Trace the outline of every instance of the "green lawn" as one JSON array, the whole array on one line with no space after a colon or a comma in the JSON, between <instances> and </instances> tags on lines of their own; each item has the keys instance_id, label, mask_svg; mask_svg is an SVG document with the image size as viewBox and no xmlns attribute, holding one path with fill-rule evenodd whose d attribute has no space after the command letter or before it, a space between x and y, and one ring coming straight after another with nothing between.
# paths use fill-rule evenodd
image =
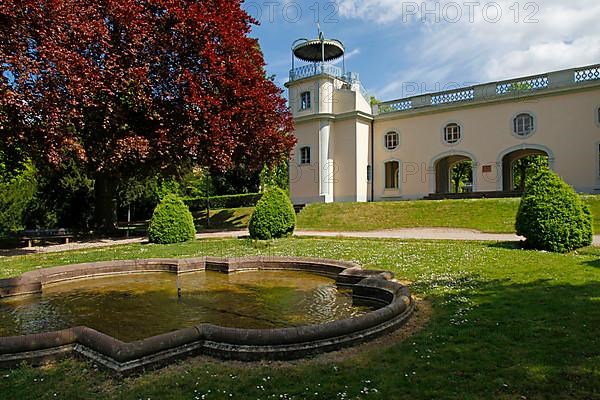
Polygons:
<instances>
[{"instance_id":1,"label":"green lawn","mask_svg":"<svg viewBox=\"0 0 600 400\"><path fill-rule=\"evenodd\" d=\"M206 211L195 212L194 215L196 226L201 230L209 229L214 230L226 230L243 229L247 227L254 208L252 207L243 207L245 208L225 209L219 209L211 210L210 215L210 226L207 227Z\"/></svg>"},{"instance_id":2,"label":"green lawn","mask_svg":"<svg viewBox=\"0 0 600 400\"><path fill-rule=\"evenodd\" d=\"M474 200L415 201L395 202L310 204L298 215L298 228L305 229L339 231L363 231L385 229L424 227L441 227L475 229L485 232L496 233L514 233L514 225L520 199L476 199ZM600 233L600 196L585 196L584 198L595 216L595 231Z\"/></svg>"},{"instance_id":3,"label":"green lawn","mask_svg":"<svg viewBox=\"0 0 600 400\"><path fill-rule=\"evenodd\" d=\"M491 233L514 233L514 223L520 199L477 199L475 200L414 201L394 202L313 204L307 206L298 216L297 229L332 231L362 231L422 227L443 227L473 229ZM243 229L247 227L254 207L211 210L210 230L228 230ZM595 232L600 233L600 196L584 196L585 201L590 207L595 218L594 224ZM196 225L200 231L207 229L205 210L194 213Z\"/></svg>"},{"instance_id":4,"label":"green lawn","mask_svg":"<svg viewBox=\"0 0 600 400\"><path fill-rule=\"evenodd\" d=\"M27 270L54 265L86 261L150 257L237 256L254 254L315 256L358 261L367 267L393 270L399 278L413 280L412 291L432 304L432 318L425 328L407 340L378 349L349 352L349 358L328 358L305 362L249 364L213 361L202 358L184 360L172 366L136 377L118 379L86 362L69 360L43 368L22 367L11 371L0 371L0 397L8 399L265 399L522 399L600 399L600 249L590 248L571 254L553 254L515 249L510 244L350 239L330 239L292 238L275 241L268 245L256 246L251 240L209 240L176 245L136 245L54 254L18 256L0 259L0 277L12 276Z\"/></svg>"}]
</instances>

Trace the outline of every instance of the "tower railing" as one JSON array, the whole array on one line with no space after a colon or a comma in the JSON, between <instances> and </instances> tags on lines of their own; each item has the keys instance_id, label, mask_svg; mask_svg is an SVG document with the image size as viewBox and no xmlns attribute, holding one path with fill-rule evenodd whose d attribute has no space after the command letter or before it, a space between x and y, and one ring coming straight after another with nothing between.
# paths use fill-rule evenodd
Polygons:
<instances>
[{"instance_id":1,"label":"tower railing","mask_svg":"<svg viewBox=\"0 0 600 400\"><path fill-rule=\"evenodd\" d=\"M370 101L370 95L361 82L357 73L351 72L344 73L343 69L332 64L326 63L317 63L315 64L307 64L290 70L289 75L289 81L291 82L323 74L337 78L353 86L357 86L358 92L364 97L366 101Z\"/></svg>"},{"instance_id":2,"label":"tower railing","mask_svg":"<svg viewBox=\"0 0 600 400\"><path fill-rule=\"evenodd\" d=\"M291 70L289 75L290 81L294 81L322 74L325 74L340 78L342 77L343 73L343 69L334 65L326 63L320 63L316 64L308 64Z\"/></svg>"}]
</instances>

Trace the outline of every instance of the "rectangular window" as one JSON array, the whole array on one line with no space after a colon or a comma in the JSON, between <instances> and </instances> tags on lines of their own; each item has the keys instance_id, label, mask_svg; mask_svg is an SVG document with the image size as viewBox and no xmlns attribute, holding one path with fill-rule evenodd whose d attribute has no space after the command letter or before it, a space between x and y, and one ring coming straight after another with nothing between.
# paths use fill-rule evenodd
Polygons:
<instances>
[{"instance_id":1,"label":"rectangular window","mask_svg":"<svg viewBox=\"0 0 600 400\"><path fill-rule=\"evenodd\" d=\"M397 132L390 132L385 135L384 140L385 138L385 145L386 149L391 150L395 150L399 145L399 136Z\"/></svg>"},{"instance_id":2,"label":"rectangular window","mask_svg":"<svg viewBox=\"0 0 600 400\"><path fill-rule=\"evenodd\" d=\"M398 182L399 184L399 162L395 161L385 163L385 189L398 189L399 187Z\"/></svg>"},{"instance_id":3,"label":"rectangular window","mask_svg":"<svg viewBox=\"0 0 600 400\"><path fill-rule=\"evenodd\" d=\"M302 165L306 165L311 164L311 148L307 146L300 148L300 164Z\"/></svg>"},{"instance_id":4,"label":"rectangular window","mask_svg":"<svg viewBox=\"0 0 600 400\"><path fill-rule=\"evenodd\" d=\"M308 92L302 92L301 95L301 99L300 108L301 110L305 110L311 108L311 99L310 92L306 91Z\"/></svg>"}]
</instances>

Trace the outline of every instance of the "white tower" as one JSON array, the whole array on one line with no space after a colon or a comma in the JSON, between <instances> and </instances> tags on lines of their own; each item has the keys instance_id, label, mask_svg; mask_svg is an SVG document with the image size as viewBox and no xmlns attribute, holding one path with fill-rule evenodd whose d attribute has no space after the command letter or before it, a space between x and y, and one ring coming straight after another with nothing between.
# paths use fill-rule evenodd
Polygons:
<instances>
[{"instance_id":1,"label":"white tower","mask_svg":"<svg viewBox=\"0 0 600 400\"><path fill-rule=\"evenodd\" d=\"M367 121L371 116L369 102L356 74L345 72L344 45L336 39L325 39L321 31L318 38L313 40L299 39L292 46L292 66L288 83L290 108L296 124L295 135L298 141L290 167L290 188L292 200L296 205L317 202L354 201L366 201L368 192L366 174L368 162L369 134L370 124L360 125L356 119L360 112ZM300 66L296 67L296 59L305 62ZM341 67L333 63L341 58L342 63ZM344 124L337 122L343 113Z\"/></svg>"}]
</instances>

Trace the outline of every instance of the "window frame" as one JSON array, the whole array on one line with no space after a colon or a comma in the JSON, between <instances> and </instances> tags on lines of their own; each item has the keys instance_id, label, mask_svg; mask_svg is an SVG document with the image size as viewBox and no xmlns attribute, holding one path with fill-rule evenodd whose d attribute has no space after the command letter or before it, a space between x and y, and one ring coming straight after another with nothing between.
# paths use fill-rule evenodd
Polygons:
<instances>
[{"instance_id":1,"label":"window frame","mask_svg":"<svg viewBox=\"0 0 600 400\"><path fill-rule=\"evenodd\" d=\"M594 108L594 117L595 123L599 128L600 126L600 105L599 105Z\"/></svg>"},{"instance_id":2,"label":"window frame","mask_svg":"<svg viewBox=\"0 0 600 400\"><path fill-rule=\"evenodd\" d=\"M304 166L311 165L312 163L312 146L306 145L299 147L298 156L298 165L300 166ZM304 149L308 150L308 162L305 161L303 151Z\"/></svg>"},{"instance_id":3,"label":"window frame","mask_svg":"<svg viewBox=\"0 0 600 400\"><path fill-rule=\"evenodd\" d=\"M511 129L512 135L519 139L525 139L531 137L537 130L537 119L534 113L527 111L521 111L512 116L511 122ZM529 117L531 122L531 129L526 135L522 135L517 132L517 122L519 118L526 115Z\"/></svg>"},{"instance_id":4,"label":"window frame","mask_svg":"<svg viewBox=\"0 0 600 400\"><path fill-rule=\"evenodd\" d=\"M299 107L300 111L303 111L308 110L312 108L312 99L311 92L312 91L308 90L306 91L302 91L300 94L300 102ZM306 94L307 97L306 102L304 98Z\"/></svg>"},{"instance_id":5,"label":"window frame","mask_svg":"<svg viewBox=\"0 0 600 400\"><path fill-rule=\"evenodd\" d=\"M396 130L391 130L386 132L383 136L383 142L384 148L388 151L396 151L400 146L400 133ZM395 147L388 147L388 137L392 137L392 135L395 135L396 139L396 143Z\"/></svg>"},{"instance_id":6,"label":"window frame","mask_svg":"<svg viewBox=\"0 0 600 400\"><path fill-rule=\"evenodd\" d=\"M444 124L441 131L443 143L448 146L455 146L461 143L464 137L464 131L462 123L458 121L449 121L445 124ZM455 126L458 130L458 138L454 141L448 141L447 131L451 126Z\"/></svg>"}]
</instances>

